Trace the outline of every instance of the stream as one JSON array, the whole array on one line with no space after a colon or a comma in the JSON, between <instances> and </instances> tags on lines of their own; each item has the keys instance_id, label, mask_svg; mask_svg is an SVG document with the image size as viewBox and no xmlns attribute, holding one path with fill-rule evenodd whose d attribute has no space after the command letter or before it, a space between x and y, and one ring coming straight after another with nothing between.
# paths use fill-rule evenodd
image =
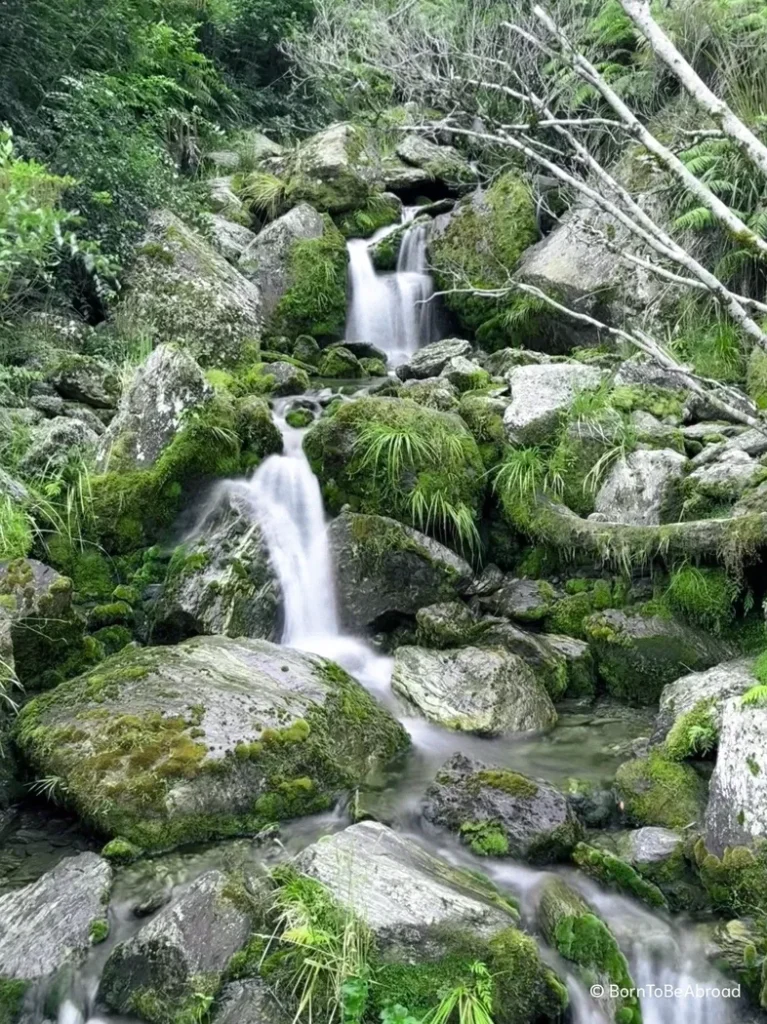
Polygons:
<instances>
[{"instance_id":1,"label":"stream","mask_svg":"<svg viewBox=\"0 0 767 1024\"><path fill-rule=\"evenodd\" d=\"M610 778L637 736L648 735L652 713L608 704L571 703L560 706L560 722L548 735L525 735L489 740L453 733L415 717L399 703L389 688L392 662L362 638L342 634L337 614L332 561L320 488L302 451L303 432L285 423L287 399L277 403L274 414L285 441L284 454L269 457L249 479L233 482L261 527L284 595L283 644L334 658L400 718L413 739L413 749L402 772L365 797L365 809L449 861L482 871L519 900L524 920L531 931L540 883L550 873L510 861L478 859L452 838L423 825L417 803L440 764L457 751L560 784L570 776L597 780ZM707 963L705 929L683 920L656 913L627 898L606 892L570 868L557 868L595 907L610 926L627 957L637 984L692 990L676 997L647 992L641 1000L644 1024L735 1024L749 1017L738 1001L694 992L732 984ZM100 973L112 947L136 931L148 918L137 918L133 908L163 893L175 892L212 866L231 868L244 861L275 862L350 822L343 808L330 813L284 824L278 842L234 841L185 850L136 863L118 872L112 904L109 939L95 948L58 1009L57 1024L128 1024L128 1018L104 1014L93 1008ZM366 240L349 242L351 287L347 338L372 343L386 351L392 368L439 332L432 282L426 270L426 227L417 223L405 234L396 273L377 274L372 265ZM544 955L568 983L573 1024L604 1024L608 1019L565 962L543 946ZM63 823L61 843L40 859L43 870L75 845ZM13 824L7 829L13 850Z\"/></svg>"}]
</instances>

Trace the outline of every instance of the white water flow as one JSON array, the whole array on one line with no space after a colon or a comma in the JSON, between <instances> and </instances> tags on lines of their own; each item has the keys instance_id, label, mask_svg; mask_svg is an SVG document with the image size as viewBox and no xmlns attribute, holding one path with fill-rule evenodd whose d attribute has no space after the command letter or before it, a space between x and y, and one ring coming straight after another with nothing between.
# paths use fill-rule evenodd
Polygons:
<instances>
[{"instance_id":1,"label":"white water flow","mask_svg":"<svg viewBox=\"0 0 767 1024\"><path fill-rule=\"evenodd\" d=\"M347 317L346 340L367 342L386 352L391 366L403 362L421 346L438 338L438 327L434 301L434 286L427 264L427 224L414 224L406 231L401 243L395 272L376 272L369 247L413 220L418 208L407 208L403 213L402 224L382 229L371 240L353 239L348 243L349 259L349 276L351 297Z\"/></svg>"}]
</instances>

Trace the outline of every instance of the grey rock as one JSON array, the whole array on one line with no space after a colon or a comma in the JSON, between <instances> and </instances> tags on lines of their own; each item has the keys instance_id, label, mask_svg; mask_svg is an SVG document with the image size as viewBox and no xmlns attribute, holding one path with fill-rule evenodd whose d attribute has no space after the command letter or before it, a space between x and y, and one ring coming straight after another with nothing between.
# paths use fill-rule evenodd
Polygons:
<instances>
[{"instance_id":1,"label":"grey rock","mask_svg":"<svg viewBox=\"0 0 767 1024\"><path fill-rule=\"evenodd\" d=\"M757 458L767 453L767 435L761 431L751 428L744 432L721 443L707 446L690 461L693 471L710 463L727 461L734 452L744 453Z\"/></svg>"},{"instance_id":2,"label":"grey rock","mask_svg":"<svg viewBox=\"0 0 767 1024\"><path fill-rule=\"evenodd\" d=\"M297 869L324 884L339 903L359 916L373 932L381 949L408 949L426 960L439 953L450 931L467 931L487 939L513 924L515 919L509 910L498 905L491 888L478 878L431 856L416 844L381 824L369 821L354 825L321 840L301 853L296 862Z\"/></svg>"},{"instance_id":3,"label":"grey rock","mask_svg":"<svg viewBox=\"0 0 767 1024\"><path fill-rule=\"evenodd\" d=\"M656 826L647 826L628 832L621 846L621 852L632 865L656 865L664 862L670 857L675 855L683 844L683 840L679 833L672 830Z\"/></svg>"},{"instance_id":4,"label":"grey rock","mask_svg":"<svg viewBox=\"0 0 767 1024\"><path fill-rule=\"evenodd\" d=\"M112 879L112 871L108 863L94 853L86 852L63 860L34 883L0 897L0 972L3 978L39 982L52 978L65 965L77 966L86 958L91 943L90 927L93 920L104 917Z\"/></svg>"},{"instance_id":5,"label":"grey rock","mask_svg":"<svg viewBox=\"0 0 767 1024\"><path fill-rule=\"evenodd\" d=\"M206 821L206 835L231 834L233 820L245 831L254 831L286 813L283 781L302 779L306 782L289 791L288 809L294 816L328 807L339 794L361 785L370 770L379 768L408 746L403 728L355 681L322 658L260 640L205 635L168 647L127 648L51 695L39 715L40 729L19 732L27 757L42 775L60 775L66 792L85 815L98 815L100 827L107 834L117 833L145 848L200 839L200 821ZM108 770L98 769L91 754L94 749L115 752ZM62 734L54 747L45 741L46 726L62 726ZM279 744L280 732L294 726L293 741ZM273 756L258 760L264 745ZM157 770L161 767L163 784L158 793ZM119 804L109 797L116 789L121 793ZM144 796L147 787L154 795L148 802ZM136 718L144 725L135 731ZM98 708L98 717L86 714Z\"/></svg>"},{"instance_id":6,"label":"grey rock","mask_svg":"<svg viewBox=\"0 0 767 1024\"><path fill-rule=\"evenodd\" d=\"M59 395L65 399L76 401L95 408L110 409L116 408L120 393L120 382L114 367L97 359L81 356L70 356L62 366L52 374L51 381Z\"/></svg>"},{"instance_id":7,"label":"grey rock","mask_svg":"<svg viewBox=\"0 0 767 1024\"><path fill-rule=\"evenodd\" d=\"M506 376L514 367L526 365L538 365L550 362L551 357L547 354L525 349L511 348L505 348L486 356L483 365L492 376Z\"/></svg>"},{"instance_id":8,"label":"grey rock","mask_svg":"<svg viewBox=\"0 0 767 1024\"><path fill-rule=\"evenodd\" d=\"M401 392L402 396L425 406L443 411L450 412L457 410L458 406L458 390L450 381L442 377L420 379L412 378L405 381Z\"/></svg>"},{"instance_id":9,"label":"grey rock","mask_svg":"<svg viewBox=\"0 0 767 1024\"><path fill-rule=\"evenodd\" d=\"M441 649L466 646L477 640L488 627L487 623L479 620L467 605L459 601L453 601L422 607L416 614L417 631L416 635L418 644L427 647Z\"/></svg>"},{"instance_id":10,"label":"grey rock","mask_svg":"<svg viewBox=\"0 0 767 1024\"><path fill-rule=\"evenodd\" d=\"M551 364L520 366L510 370L507 376L512 400L504 415L504 425L509 441L524 445L540 443L550 438L580 391L597 389L604 375L599 369L587 365L574 363Z\"/></svg>"},{"instance_id":11,"label":"grey rock","mask_svg":"<svg viewBox=\"0 0 767 1024\"><path fill-rule=\"evenodd\" d=\"M29 492L25 484L16 479L0 467L0 498L9 498L13 501L20 504L28 500L29 496Z\"/></svg>"},{"instance_id":12,"label":"grey rock","mask_svg":"<svg viewBox=\"0 0 767 1024\"><path fill-rule=\"evenodd\" d=\"M467 356L472 353L472 345L467 341L459 339L446 339L441 341L434 342L419 349L407 363L397 367L396 372L399 379L405 381L412 378L421 379L440 376L439 375L451 359L460 356Z\"/></svg>"},{"instance_id":13,"label":"grey rock","mask_svg":"<svg viewBox=\"0 0 767 1024\"><path fill-rule=\"evenodd\" d=\"M283 165L291 178L291 192L294 198L312 203L325 212L340 213L364 204L371 189L380 191L383 184L379 155L370 145L370 140L363 128L350 123L336 123L316 134L301 144L293 157Z\"/></svg>"},{"instance_id":14,"label":"grey rock","mask_svg":"<svg viewBox=\"0 0 767 1024\"><path fill-rule=\"evenodd\" d=\"M498 591L503 584L506 578L505 574L496 565L489 563L484 566L481 573L475 579L466 592L466 596L485 597Z\"/></svg>"},{"instance_id":15,"label":"grey rock","mask_svg":"<svg viewBox=\"0 0 767 1024\"><path fill-rule=\"evenodd\" d=\"M111 421L114 412L104 410L96 411L90 407L76 402L62 401L61 416L82 421L100 438L105 431L107 422Z\"/></svg>"},{"instance_id":16,"label":"grey rock","mask_svg":"<svg viewBox=\"0 0 767 1024\"><path fill-rule=\"evenodd\" d=\"M486 619L482 621L488 627L476 641L477 646L500 647L522 658L531 668L553 700L563 697L568 685L568 669L567 658L550 641L548 634L535 633L527 631L508 621L500 619Z\"/></svg>"},{"instance_id":17,"label":"grey rock","mask_svg":"<svg viewBox=\"0 0 767 1024\"><path fill-rule=\"evenodd\" d=\"M430 179L443 181L448 184L461 184L476 180L476 174L467 160L455 149L451 146L436 145L419 134L406 135L395 151L397 155L405 163L426 171Z\"/></svg>"},{"instance_id":18,"label":"grey rock","mask_svg":"<svg viewBox=\"0 0 767 1024\"><path fill-rule=\"evenodd\" d=\"M715 437L719 439L729 439L745 433L748 428L741 424L733 424L718 420L714 421L708 421L682 426L682 432L685 439L704 441L709 438Z\"/></svg>"},{"instance_id":19,"label":"grey rock","mask_svg":"<svg viewBox=\"0 0 767 1024\"><path fill-rule=\"evenodd\" d=\"M200 409L213 398L213 391L196 361L186 352L169 345L161 345L153 351L145 363L140 367L121 400L118 412L99 442L97 460L98 470L148 468L152 466L181 429L184 418L192 411Z\"/></svg>"},{"instance_id":20,"label":"grey rock","mask_svg":"<svg viewBox=\"0 0 767 1024\"><path fill-rule=\"evenodd\" d=\"M481 853L482 828L466 829L465 824L480 826L504 837L507 849L499 854L543 863L564 859L580 837L581 830L565 796L549 783L485 764L456 753L439 771L434 782L427 790L422 808L423 815L428 821L457 833L471 846L473 842Z\"/></svg>"},{"instance_id":21,"label":"grey rock","mask_svg":"<svg viewBox=\"0 0 767 1024\"><path fill-rule=\"evenodd\" d=\"M329 536L336 567L337 591L342 626L352 632L370 627L387 614L413 615L423 606L453 599L464 592L474 578L472 568L452 551L429 537L388 517L373 516L344 512L330 524Z\"/></svg>"},{"instance_id":22,"label":"grey rock","mask_svg":"<svg viewBox=\"0 0 767 1024\"><path fill-rule=\"evenodd\" d=\"M209 634L278 640L280 633L280 612L281 592L262 533L243 494L235 482L221 485L218 497L210 511L196 527L194 540L187 540L171 563L161 597L153 609L152 637L166 642L201 634Z\"/></svg>"},{"instance_id":23,"label":"grey rock","mask_svg":"<svg viewBox=\"0 0 767 1024\"><path fill-rule=\"evenodd\" d=\"M280 300L290 286L290 263L292 249L296 242L323 237L324 219L314 208L306 203L300 203L288 212L266 226L253 240L240 256L239 267L246 276L257 283L261 293L264 313L267 317L273 313Z\"/></svg>"},{"instance_id":24,"label":"grey rock","mask_svg":"<svg viewBox=\"0 0 767 1024\"><path fill-rule=\"evenodd\" d=\"M595 499L595 511L607 516L608 521L632 525L656 525L676 519L681 502L681 486L687 461L684 456L670 449L638 449L626 457L615 462Z\"/></svg>"},{"instance_id":25,"label":"grey rock","mask_svg":"<svg viewBox=\"0 0 767 1024\"><path fill-rule=\"evenodd\" d=\"M557 716L548 694L531 669L520 657L502 649L470 647L439 651L403 645L396 650L391 683L393 691L413 705L428 719L452 729L489 736L547 728L555 724Z\"/></svg>"},{"instance_id":26,"label":"grey rock","mask_svg":"<svg viewBox=\"0 0 767 1024\"><path fill-rule=\"evenodd\" d=\"M255 978L244 981L231 982L222 989L217 1003L219 1007L213 1018L213 1024L290 1024L290 1016L282 1011L262 979Z\"/></svg>"},{"instance_id":27,"label":"grey rock","mask_svg":"<svg viewBox=\"0 0 767 1024\"><path fill-rule=\"evenodd\" d=\"M240 158L237 152L230 150L216 150L205 154L204 158L206 162L218 170L234 172L240 167Z\"/></svg>"},{"instance_id":28,"label":"grey rock","mask_svg":"<svg viewBox=\"0 0 767 1024\"><path fill-rule=\"evenodd\" d=\"M267 364L265 372L275 379L271 389L271 394L277 397L303 394L308 389L309 383L308 377L305 371L289 362L279 360Z\"/></svg>"},{"instance_id":29,"label":"grey rock","mask_svg":"<svg viewBox=\"0 0 767 1024\"><path fill-rule=\"evenodd\" d=\"M549 614L558 596L553 587L546 581L506 577L501 587L495 591L488 597L481 599L481 605L494 614L504 616L523 623L539 622Z\"/></svg>"},{"instance_id":30,"label":"grey rock","mask_svg":"<svg viewBox=\"0 0 767 1024\"><path fill-rule=\"evenodd\" d=\"M62 414L64 405L64 401L59 395L32 395L28 401L28 406L41 412L47 417L51 418Z\"/></svg>"},{"instance_id":31,"label":"grey rock","mask_svg":"<svg viewBox=\"0 0 767 1024\"><path fill-rule=\"evenodd\" d=\"M565 659L567 680L566 693L568 697L591 696L596 692L596 664L590 648L586 642L567 636L546 633L538 636L539 642L548 645L555 654L561 655Z\"/></svg>"},{"instance_id":32,"label":"grey rock","mask_svg":"<svg viewBox=\"0 0 767 1024\"><path fill-rule=\"evenodd\" d=\"M453 356L441 371L441 376L446 378L460 392L471 390L480 387L489 382L489 374L478 363L463 356Z\"/></svg>"},{"instance_id":33,"label":"grey rock","mask_svg":"<svg viewBox=\"0 0 767 1024\"><path fill-rule=\"evenodd\" d=\"M719 744L715 769L711 779L708 803L705 818L705 839L707 849L719 855L729 846L745 845L767 838L767 755L764 739L767 734L767 708L756 706L743 706L741 697L733 697L724 702L720 710Z\"/></svg>"},{"instance_id":34,"label":"grey rock","mask_svg":"<svg viewBox=\"0 0 767 1024\"><path fill-rule=\"evenodd\" d=\"M229 262L236 265L241 256L256 239L256 235L248 228L219 214L215 214L210 217L210 225L212 234L216 247Z\"/></svg>"},{"instance_id":35,"label":"grey rock","mask_svg":"<svg viewBox=\"0 0 767 1024\"><path fill-rule=\"evenodd\" d=\"M244 203L233 190L231 176L215 176L206 182L209 192L210 205L217 215L227 218L246 218L247 214Z\"/></svg>"},{"instance_id":36,"label":"grey rock","mask_svg":"<svg viewBox=\"0 0 767 1024\"><path fill-rule=\"evenodd\" d=\"M259 341L262 324L261 296L258 287L237 270L212 244L169 211L157 211L151 215L145 237L138 247L138 256L126 277L124 307L126 315L149 331L155 344L174 342L187 349L205 365L231 365L241 361L245 347Z\"/></svg>"},{"instance_id":37,"label":"grey rock","mask_svg":"<svg viewBox=\"0 0 767 1024\"><path fill-rule=\"evenodd\" d=\"M706 398L695 393L690 393L686 399L683 411L684 422L690 422L698 420L709 420L729 415ZM733 409L741 413L755 418L759 417L759 409L754 401L737 388L732 386L725 386L722 390L719 397L729 404ZM735 423L741 422L736 415L729 414Z\"/></svg>"},{"instance_id":38,"label":"grey rock","mask_svg":"<svg viewBox=\"0 0 767 1024\"><path fill-rule=\"evenodd\" d=\"M665 686L660 696L659 710L655 725L655 739L663 738L680 718L701 704L707 705L715 722L720 725L722 705L730 698L741 695L754 685L753 658L739 658L733 661L723 662L704 671L688 673Z\"/></svg>"},{"instance_id":39,"label":"grey rock","mask_svg":"<svg viewBox=\"0 0 767 1024\"><path fill-rule=\"evenodd\" d=\"M151 989L170 1015L194 997L200 978L204 978L208 988L215 991L230 959L248 940L252 927L249 913L226 896L227 876L223 872L212 870L201 875L174 901L163 909L131 938L119 943L112 951L105 965L99 989L99 998L117 1012L128 1013L135 1009L134 999L147 989Z\"/></svg>"},{"instance_id":40,"label":"grey rock","mask_svg":"<svg viewBox=\"0 0 767 1024\"><path fill-rule=\"evenodd\" d=\"M688 487L694 487L697 493L714 498L737 498L763 474L763 466L745 451L732 450L715 460L698 466L688 477Z\"/></svg>"},{"instance_id":41,"label":"grey rock","mask_svg":"<svg viewBox=\"0 0 767 1024\"><path fill-rule=\"evenodd\" d=\"M86 463L91 460L99 439L95 432L81 420L64 417L56 417L42 423L33 429L31 445L19 463L19 470L25 478L42 478L55 476L64 466L71 462L79 454Z\"/></svg>"}]
</instances>

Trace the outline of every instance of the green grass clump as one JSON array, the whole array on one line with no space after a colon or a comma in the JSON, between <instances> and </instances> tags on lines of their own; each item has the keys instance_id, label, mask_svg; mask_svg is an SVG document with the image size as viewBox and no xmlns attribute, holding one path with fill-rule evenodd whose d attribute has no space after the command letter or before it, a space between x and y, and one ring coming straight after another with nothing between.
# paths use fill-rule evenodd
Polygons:
<instances>
[{"instance_id":1,"label":"green grass clump","mask_svg":"<svg viewBox=\"0 0 767 1024\"><path fill-rule=\"evenodd\" d=\"M672 571L665 597L670 608L695 625L720 633L733 621L740 590L738 584L721 568L701 568L687 563Z\"/></svg>"},{"instance_id":2,"label":"green grass clump","mask_svg":"<svg viewBox=\"0 0 767 1024\"><path fill-rule=\"evenodd\" d=\"M18 505L8 496L0 496L0 560L9 560L24 557L31 551L34 539L33 532L33 523L27 512Z\"/></svg>"}]
</instances>

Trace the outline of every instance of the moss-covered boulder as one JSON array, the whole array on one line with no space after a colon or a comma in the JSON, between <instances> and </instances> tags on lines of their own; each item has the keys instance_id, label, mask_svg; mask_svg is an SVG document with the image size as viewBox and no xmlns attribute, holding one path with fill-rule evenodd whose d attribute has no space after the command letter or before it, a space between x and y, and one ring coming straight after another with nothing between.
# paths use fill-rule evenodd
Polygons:
<instances>
[{"instance_id":1,"label":"moss-covered boulder","mask_svg":"<svg viewBox=\"0 0 767 1024\"><path fill-rule=\"evenodd\" d=\"M470 549L476 535L476 523L488 482L475 439L456 415L425 408L405 399L368 397L341 404L308 431L303 447L318 478L329 509L337 513L345 503L355 511L389 516L433 534L455 546Z\"/></svg>"},{"instance_id":2,"label":"moss-covered boulder","mask_svg":"<svg viewBox=\"0 0 767 1024\"><path fill-rule=\"evenodd\" d=\"M152 608L152 637L155 642L174 642L196 635L219 635L279 640L281 591L261 531L252 518L252 512L236 484L229 484L219 495L216 503L196 528L194 535L177 548L170 562L160 597Z\"/></svg>"},{"instance_id":3,"label":"moss-covered boulder","mask_svg":"<svg viewBox=\"0 0 767 1024\"><path fill-rule=\"evenodd\" d=\"M425 795L422 811L426 819L455 833L478 855L522 858L537 863L547 863L565 859L582 836L582 831L564 795L548 783L501 768L489 766L456 753L440 770Z\"/></svg>"},{"instance_id":4,"label":"moss-covered boulder","mask_svg":"<svg viewBox=\"0 0 767 1024\"><path fill-rule=\"evenodd\" d=\"M602 1004L616 1024L641 1024L641 1012L638 998L632 994L621 996L620 990L633 990L637 987L631 977L628 964L609 928L582 897L561 878L549 878L541 891L537 917L538 923L547 941L562 956L576 965L581 978L586 985L600 984L609 997ZM618 986L619 994L614 998L609 995L611 986Z\"/></svg>"},{"instance_id":5,"label":"moss-covered boulder","mask_svg":"<svg viewBox=\"0 0 767 1024\"><path fill-rule=\"evenodd\" d=\"M499 177L487 191L479 190L459 204L454 212L436 218L429 245L429 254L438 287L449 291L455 287L456 276L478 289L493 289L506 286L509 274L514 270L524 250L538 239L534 203L526 184L512 172ZM506 330L501 323L496 327L502 308L500 303L464 294L448 294L445 301L463 327L472 332L482 331L506 335Z\"/></svg>"},{"instance_id":6,"label":"moss-covered boulder","mask_svg":"<svg viewBox=\"0 0 767 1024\"><path fill-rule=\"evenodd\" d=\"M622 809L628 821L638 826L660 826L666 828L687 828L702 821L706 798L706 786L702 777L688 764L671 761L657 749L647 755L626 762L620 766L616 774L615 786Z\"/></svg>"},{"instance_id":7,"label":"moss-covered boulder","mask_svg":"<svg viewBox=\"0 0 767 1024\"><path fill-rule=\"evenodd\" d=\"M364 206L372 193L379 191L382 184L378 153L364 127L348 123L335 123L306 140L285 163L284 175L287 181L287 193L291 202L306 201L322 212L341 213Z\"/></svg>"},{"instance_id":8,"label":"moss-covered boulder","mask_svg":"<svg viewBox=\"0 0 767 1024\"><path fill-rule=\"evenodd\" d=\"M501 648L471 646L437 651L414 646L400 646L396 651L391 684L395 693L417 709L428 719L451 729L488 736L543 729L554 726L557 716L547 692L532 670L520 657Z\"/></svg>"},{"instance_id":9,"label":"moss-covered boulder","mask_svg":"<svg viewBox=\"0 0 767 1024\"><path fill-rule=\"evenodd\" d=\"M23 478L41 483L71 471L71 467L77 465L78 460L84 465L91 465L99 437L82 419L56 416L52 419L43 421L29 432L27 449L19 462L18 469Z\"/></svg>"},{"instance_id":10,"label":"moss-covered boulder","mask_svg":"<svg viewBox=\"0 0 767 1024\"><path fill-rule=\"evenodd\" d=\"M257 351L262 322L261 296L257 287L237 270L204 238L167 210L151 214L146 235L139 247L136 260L126 279L121 311L124 321L150 333L155 343L174 342L189 349L204 365L224 365L238 363L248 352Z\"/></svg>"},{"instance_id":11,"label":"moss-covered boulder","mask_svg":"<svg viewBox=\"0 0 767 1024\"><path fill-rule=\"evenodd\" d=\"M357 379L367 376L366 371L360 361L349 349L342 345L335 345L326 349L323 353L318 364L317 373L320 377L344 379Z\"/></svg>"},{"instance_id":12,"label":"moss-covered boulder","mask_svg":"<svg viewBox=\"0 0 767 1024\"><path fill-rule=\"evenodd\" d=\"M368 238L383 228L400 223L402 215L402 201L395 195L389 192L373 192L369 197L364 206L336 217L336 223L345 238Z\"/></svg>"},{"instance_id":13,"label":"moss-covered boulder","mask_svg":"<svg viewBox=\"0 0 767 1024\"><path fill-rule=\"evenodd\" d=\"M404 730L359 684L332 662L258 640L198 637L174 647L125 649L94 670L27 704L18 719L17 742L38 773L60 777L67 802L97 830L148 848L163 848L194 840L253 832L271 822L328 808L342 791L362 785L370 769L382 765L408 745Z\"/></svg>"},{"instance_id":14,"label":"moss-covered boulder","mask_svg":"<svg viewBox=\"0 0 767 1024\"><path fill-rule=\"evenodd\" d=\"M594 391L599 387L604 375L598 368L575 362L535 365L523 365L512 368L507 375L512 399L504 414L504 425L508 440L515 444L528 446L551 442L557 434L561 424L579 394L586 391Z\"/></svg>"},{"instance_id":15,"label":"moss-covered boulder","mask_svg":"<svg viewBox=\"0 0 767 1024\"><path fill-rule=\"evenodd\" d=\"M541 621L549 615L558 596L553 586L546 580L520 579L509 577L504 578L502 585L491 594L480 599L481 604L492 613L505 616L522 623L532 623Z\"/></svg>"},{"instance_id":16,"label":"moss-covered boulder","mask_svg":"<svg viewBox=\"0 0 767 1024\"><path fill-rule=\"evenodd\" d=\"M479 646L499 646L521 657L532 669L554 701L562 698L567 690L572 674L568 664L568 657L556 642L559 638L546 634L524 630L508 621L489 617L482 622L485 628L475 642Z\"/></svg>"},{"instance_id":17,"label":"moss-covered boulder","mask_svg":"<svg viewBox=\"0 0 767 1024\"><path fill-rule=\"evenodd\" d=\"M471 166L468 160L453 147L448 145L437 145L419 134L409 134L397 145L396 155L407 164L425 171L430 179L457 186L469 184L476 181L476 172Z\"/></svg>"},{"instance_id":18,"label":"moss-covered boulder","mask_svg":"<svg viewBox=\"0 0 767 1024\"><path fill-rule=\"evenodd\" d=\"M635 525L654 525L678 520L682 504L682 484L687 462L686 458L675 450L662 449L638 449L623 459L615 460L596 496L594 507L607 521Z\"/></svg>"},{"instance_id":19,"label":"moss-covered boulder","mask_svg":"<svg viewBox=\"0 0 767 1024\"><path fill-rule=\"evenodd\" d=\"M667 901L658 886L642 877L631 864L607 850L594 847L582 842L577 845L573 852L573 861L583 872L603 885L630 895L652 907L667 907Z\"/></svg>"},{"instance_id":20,"label":"moss-covered boulder","mask_svg":"<svg viewBox=\"0 0 767 1024\"><path fill-rule=\"evenodd\" d=\"M599 673L611 695L635 705L652 704L657 702L664 686L688 671L707 669L733 653L732 648L719 637L695 629L670 618L658 616L631 615L614 609L591 615L582 625L597 660Z\"/></svg>"},{"instance_id":21,"label":"moss-covered boulder","mask_svg":"<svg viewBox=\"0 0 767 1024\"><path fill-rule=\"evenodd\" d=\"M0 644L6 651L7 657L0 669L0 679L7 683L11 677L29 690L45 689L83 671L100 660L104 655L97 641L84 636L84 623L72 608L73 588L72 580L37 560L24 558L0 563L0 611L2 615Z\"/></svg>"},{"instance_id":22,"label":"moss-covered boulder","mask_svg":"<svg viewBox=\"0 0 767 1024\"><path fill-rule=\"evenodd\" d=\"M459 405L458 396L458 390L446 379L442 377L406 380L401 392L401 396L424 406L446 412L456 411Z\"/></svg>"},{"instance_id":23,"label":"moss-covered boulder","mask_svg":"<svg viewBox=\"0 0 767 1024\"><path fill-rule=\"evenodd\" d=\"M397 621L401 617L414 615L425 605L452 599L466 592L473 578L472 568L451 550L423 534L388 517L366 515L345 511L330 524L329 533L336 569L336 585L340 616L344 628L353 632Z\"/></svg>"},{"instance_id":24,"label":"moss-covered boulder","mask_svg":"<svg viewBox=\"0 0 767 1024\"><path fill-rule=\"evenodd\" d=\"M112 950L105 965L98 992L99 999L116 1012L138 1016L151 1024L178 1024L180 1020L190 1019L203 1000L216 995L231 957L243 947L250 935L252 924L247 907L234 896L234 887L223 871L211 870L198 877L178 899L162 909L132 937L121 942Z\"/></svg>"},{"instance_id":25,"label":"moss-covered boulder","mask_svg":"<svg viewBox=\"0 0 767 1024\"><path fill-rule=\"evenodd\" d=\"M452 601L421 607L416 613L416 639L421 646L437 649L455 648L468 646L480 640L491 624L479 618L466 603L458 601Z\"/></svg>"},{"instance_id":26,"label":"moss-covered boulder","mask_svg":"<svg viewBox=\"0 0 767 1024\"><path fill-rule=\"evenodd\" d=\"M99 409L114 409L120 394L119 378L115 367L100 359L68 352L48 374L48 378L62 398Z\"/></svg>"}]
</instances>

